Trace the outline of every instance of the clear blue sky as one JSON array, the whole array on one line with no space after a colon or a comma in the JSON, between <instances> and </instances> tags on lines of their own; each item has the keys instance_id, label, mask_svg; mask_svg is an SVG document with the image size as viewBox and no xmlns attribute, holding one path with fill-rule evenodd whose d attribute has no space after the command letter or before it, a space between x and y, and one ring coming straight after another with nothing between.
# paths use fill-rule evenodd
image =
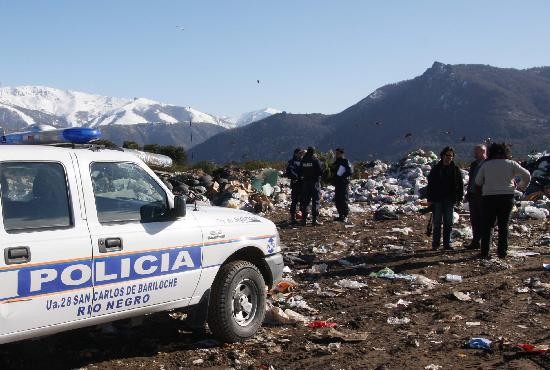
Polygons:
<instances>
[{"instance_id":1,"label":"clear blue sky","mask_svg":"<svg viewBox=\"0 0 550 370\"><path fill-rule=\"evenodd\" d=\"M41 85L123 97L145 97L179 105L189 105L208 113L233 115L246 111L269 106L296 113L316 112L335 113L355 103L380 86L419 75L436 60L446 63L477 63L520 68L550 64L550 1L475 0L391 1L302 0L150 1L127 0L50 1L0 0L0 81L3 86Z\"/></svg>"}]
</instances>

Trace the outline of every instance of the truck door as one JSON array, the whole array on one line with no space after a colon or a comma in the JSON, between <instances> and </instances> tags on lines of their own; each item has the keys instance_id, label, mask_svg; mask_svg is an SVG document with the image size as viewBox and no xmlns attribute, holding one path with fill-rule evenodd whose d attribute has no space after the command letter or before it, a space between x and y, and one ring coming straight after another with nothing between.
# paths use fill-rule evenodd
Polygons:
<instances>
[{"instance_id":1,"label":"truck door","mask_svg":"<svg viewBox=\"0 0 550 370\"><path fill-rule=\"evenodd\" d=\"M17 160L0 160L1 217L0 222L0 344L3 336L24 331L89 318L90 314L80 313L78 308L91 303L92 283L92 247L86 222L81 211L81 200L70 153L59 150L40 153L40 160L31 151L20 152Z\"/></svg>"},{"instance_id":2,"label":"truck door","mask_svg":"<svg viewBox=\"0 0 550 370\"><path fill-rule=\"evenodd\" d=\"M83 185L89 226L93 247L93 261L95 274L94 291L94 307L101 307L92 314L98 316L155 305L165 306L171 304L182 306L186 305L196 288L201 272L201 259L202 231L191 213L180 219L167 219L166 214L169 209L169 194L164 186L159 183L150 170L134 162L114 162L102 161L85 163L79 158L79 163L83 177ZM150 217L143 219L141 214L146 209L150 210Z\"/></svg>"}]
</instances>

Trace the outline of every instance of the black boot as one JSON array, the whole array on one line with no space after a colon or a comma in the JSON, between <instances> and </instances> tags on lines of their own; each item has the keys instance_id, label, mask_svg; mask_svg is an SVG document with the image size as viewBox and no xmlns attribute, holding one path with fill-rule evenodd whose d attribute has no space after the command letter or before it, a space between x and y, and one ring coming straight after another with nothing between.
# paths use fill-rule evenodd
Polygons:
<instances>
[{"instance_id":1,"label":"black boot","mask_svg":"<svg viewBox=\"0 0 550 370\"><path fill-rule=\"evenodd\" d=\"M323 224L322 222L318 221L316 214L314 217L313 215L312 224L314 226L322 226Z\"/></svg>"},{"instance_id":2,"label":"black boot","mask_svg":"<svg viewBox=\"0 0 550 370\"><path fill-rule=\"evenodd\" d=\"M302 213L302 218L300 222L301 227L302 226L306 226L307 218L308 214L306 213Z\"/></svg>"}]
</instances>

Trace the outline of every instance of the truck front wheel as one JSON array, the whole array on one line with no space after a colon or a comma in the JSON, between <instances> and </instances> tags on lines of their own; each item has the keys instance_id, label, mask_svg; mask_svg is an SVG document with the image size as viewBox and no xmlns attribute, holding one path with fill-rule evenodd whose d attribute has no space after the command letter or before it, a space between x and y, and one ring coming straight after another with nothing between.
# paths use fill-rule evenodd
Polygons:
<instances>
[{"instance_id":1,"label":"truck front wheel","mask_svg":"<svg viewBox=\"0 0 550 370\"><path fill-rule=\"evenodd\" d=\"M263 277L257 267L248 261L233 261L221 267L212 287L208 317L209 327L215 337L224 342L235 342L242 341L254 336L264 320L266 305L265 283Z\"/></svg>"}]
</instances>

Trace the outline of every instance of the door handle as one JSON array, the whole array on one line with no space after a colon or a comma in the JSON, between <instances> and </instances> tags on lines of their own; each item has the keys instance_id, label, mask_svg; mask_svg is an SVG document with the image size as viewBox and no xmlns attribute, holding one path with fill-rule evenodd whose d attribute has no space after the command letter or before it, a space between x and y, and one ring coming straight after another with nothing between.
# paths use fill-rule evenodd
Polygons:
<instances>
[{"instance_id":1,"label":"door handle","mask_svg":"<svg viewBox=\"0 0 550 370\"><path fill-rule=\"evenodd\" d=\"M123 245L122 240L121 238L102 238L98 240L99 253L106 253L111 252L120 251L123 249Z\"/></svg>"},{"instance_id":2,"label":"door handle","mask_svg":"<svg viewBox=\"0 0 550 370\"><path fill-rule=\"evenodd\" d=\"M31 255L30 248L26 246L22 246L18 247L12 247L4 249L4 256L6 265L26 263L31 261Z\"/></svg>"}]
</instances>

